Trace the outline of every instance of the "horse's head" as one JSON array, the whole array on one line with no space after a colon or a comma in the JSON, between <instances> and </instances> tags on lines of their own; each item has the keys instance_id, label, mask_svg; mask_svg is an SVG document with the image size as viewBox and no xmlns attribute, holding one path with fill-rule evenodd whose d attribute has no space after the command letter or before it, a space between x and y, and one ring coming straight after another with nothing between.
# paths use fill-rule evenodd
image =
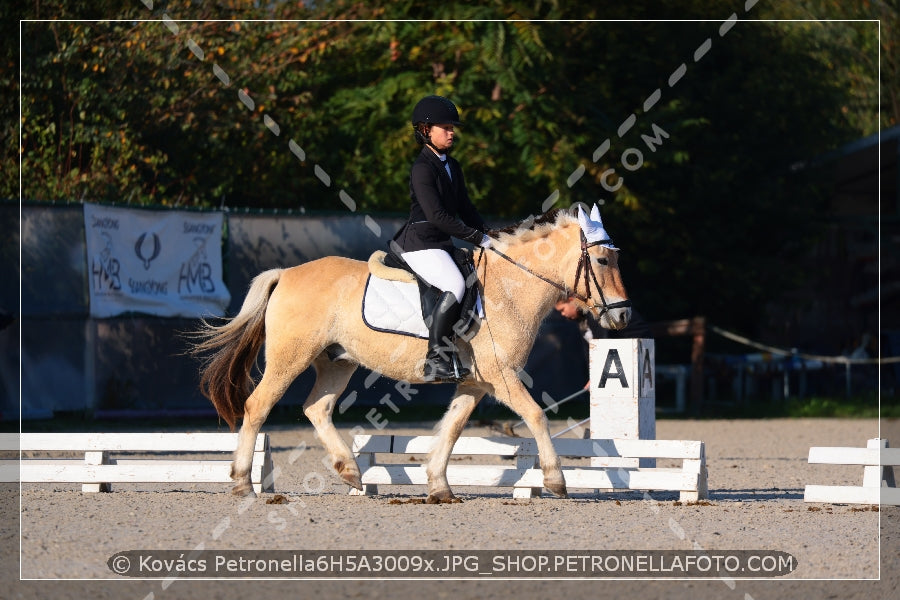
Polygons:
<instances>
[{"instance_id":1,"label":"horse's head","mask_svg":"<svg viewBox=\"0 0 900 600\"><path fill-rule=\"evenodd\" d=\"M580 232L581 248L576 270L572 284L573 294L605 329L620 330L627 326L631 317L631 303L628 299L618 266L618 249L613 244L602 223L598 207L595 203L589 217L579 204L578 211L578 221Z\"/></svg>"},{"instance_id":2,"label":"horse's head","mask_svg":"<svg viewBox=\"0 0 900 600\"><path fill-rule=\"evenodd\" d=\"M557 290L560 296L573 298L581 309L589 311L604 328L618 330L626 327L631 317L631 303L628 299L618 268L618 254L603 226L596 204L589 217L579 205L577 216L570 211L555 209L537 217L530 217L518 224L490 233L495 242L491 249L497 254L529 274L542 280Z\"/></svg>"}]
</instances>

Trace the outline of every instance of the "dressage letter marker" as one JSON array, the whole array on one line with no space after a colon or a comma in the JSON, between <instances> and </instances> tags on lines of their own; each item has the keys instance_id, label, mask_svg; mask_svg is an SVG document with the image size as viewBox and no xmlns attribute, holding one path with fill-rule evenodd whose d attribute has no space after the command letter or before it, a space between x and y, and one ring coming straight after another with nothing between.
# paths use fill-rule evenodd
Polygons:
<instances>
[{"instance_id":1,"label":"dressage letter marker","mask_svg":"<svg viewBox=\"0 0 900 600\"><path fill-rule=\"evenodd\" d=\"M617 350L613 348L608 351L606 361L603 368L598 388L606 388L609 378L612 377L619 380L622 388L628 388L628 382L624 372L623 366Z\"/></svg>"},{"instance_id":2,"label":"dressage letter marker","mask_svg":"<svg viewBox=\"0 0 900 600\"><path fill-rule=\"evenodd\" d=\"M655 439L655 348L653 339L606 339L590 341L590 438L595 439ZM591 466L643 467L653 467L654 460L628 458L613 458L593 457Z\"/></svg>"}]
</instances>

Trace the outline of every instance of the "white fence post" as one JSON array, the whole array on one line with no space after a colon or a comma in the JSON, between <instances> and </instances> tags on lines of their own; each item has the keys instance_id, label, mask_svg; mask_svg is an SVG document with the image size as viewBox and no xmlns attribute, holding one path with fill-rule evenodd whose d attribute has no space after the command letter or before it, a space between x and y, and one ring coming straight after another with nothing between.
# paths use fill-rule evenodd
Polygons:
<instances>
[{"instance_id":1,"label":"white fence post","mask_svg":"<svg viewBox=\"0 0 900 600\"><path fill-rule=\"evenodd\" d=\"M96 451L92 452L85 452L85 465L106 465L110 464L108 452L102 451ZM82 492L89 493L109 492L112 491L110 483L86 483L82 485Z\"/></svg>"},{"instance_id":2,"label":"white fence post","mask_svg":"<svg viewBox=\"0 0 900 600\"><path fill-rule=\"evenodd\" d=\"M892 465L879 464L877 465L868 465L864 467L863 487L895 487L895 484ZM867 441L867 448L872 449L888 449L888 440L880 438L875 438Z\"/></svg>"},{"instance_id":3,"label":"white fence post","mask_svg":"<svg viewBox=\"0 0 900 600\"><path fill-rule=\"evenodd\" d=\"M595 439L656 439L655 418L655 347L653 339L602 339L589 342L590 388L590 438ZM591 461L591 466L640 467L655 467L655 459L613 458L593 457Z\"/></svg>"}]
</instances>

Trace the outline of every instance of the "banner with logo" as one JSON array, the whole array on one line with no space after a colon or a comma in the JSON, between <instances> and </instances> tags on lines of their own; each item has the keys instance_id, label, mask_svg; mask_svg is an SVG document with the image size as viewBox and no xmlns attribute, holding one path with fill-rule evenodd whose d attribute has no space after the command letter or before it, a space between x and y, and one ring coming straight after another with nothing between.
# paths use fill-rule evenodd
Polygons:
<instances>
[{"instance_id":1,"label":"banner with logo","mask_svg":"<svg viewBox=\"0 0 900 600\"><path fill-rule=\"evenodd\" d=\"M137 209L110 207L84 203L84 213L91 316L101 318L110 317L129 312L139 312L168 317L222 316L230 300L230 294L222 280L221 245L224 213Z\"/></svg>"}]
</instances>

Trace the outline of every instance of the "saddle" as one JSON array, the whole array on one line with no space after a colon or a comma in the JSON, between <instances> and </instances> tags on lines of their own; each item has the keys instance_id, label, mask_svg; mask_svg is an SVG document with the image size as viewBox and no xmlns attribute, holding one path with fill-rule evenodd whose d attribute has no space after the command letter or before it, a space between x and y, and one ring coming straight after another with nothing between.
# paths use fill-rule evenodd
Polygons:
<instances>
[{"instance_id":1,"label":"saddle","mask_svg":"<svg viewBox=\"0 0 900 600\"><path fill-rule=\"evenodd\" d=\"M363 299L362 316L366 325L375 330L410 335L424 339L428 339L428 320L442 292L437 288L420 279L398 255L380 250L373 253L368 260L369 272ZM467 335L483 318L483 305L471 251L455 248L451 256L465 279L466 289L461 305L464 324L460 331Z\"/></svg>"}]
</instances>

